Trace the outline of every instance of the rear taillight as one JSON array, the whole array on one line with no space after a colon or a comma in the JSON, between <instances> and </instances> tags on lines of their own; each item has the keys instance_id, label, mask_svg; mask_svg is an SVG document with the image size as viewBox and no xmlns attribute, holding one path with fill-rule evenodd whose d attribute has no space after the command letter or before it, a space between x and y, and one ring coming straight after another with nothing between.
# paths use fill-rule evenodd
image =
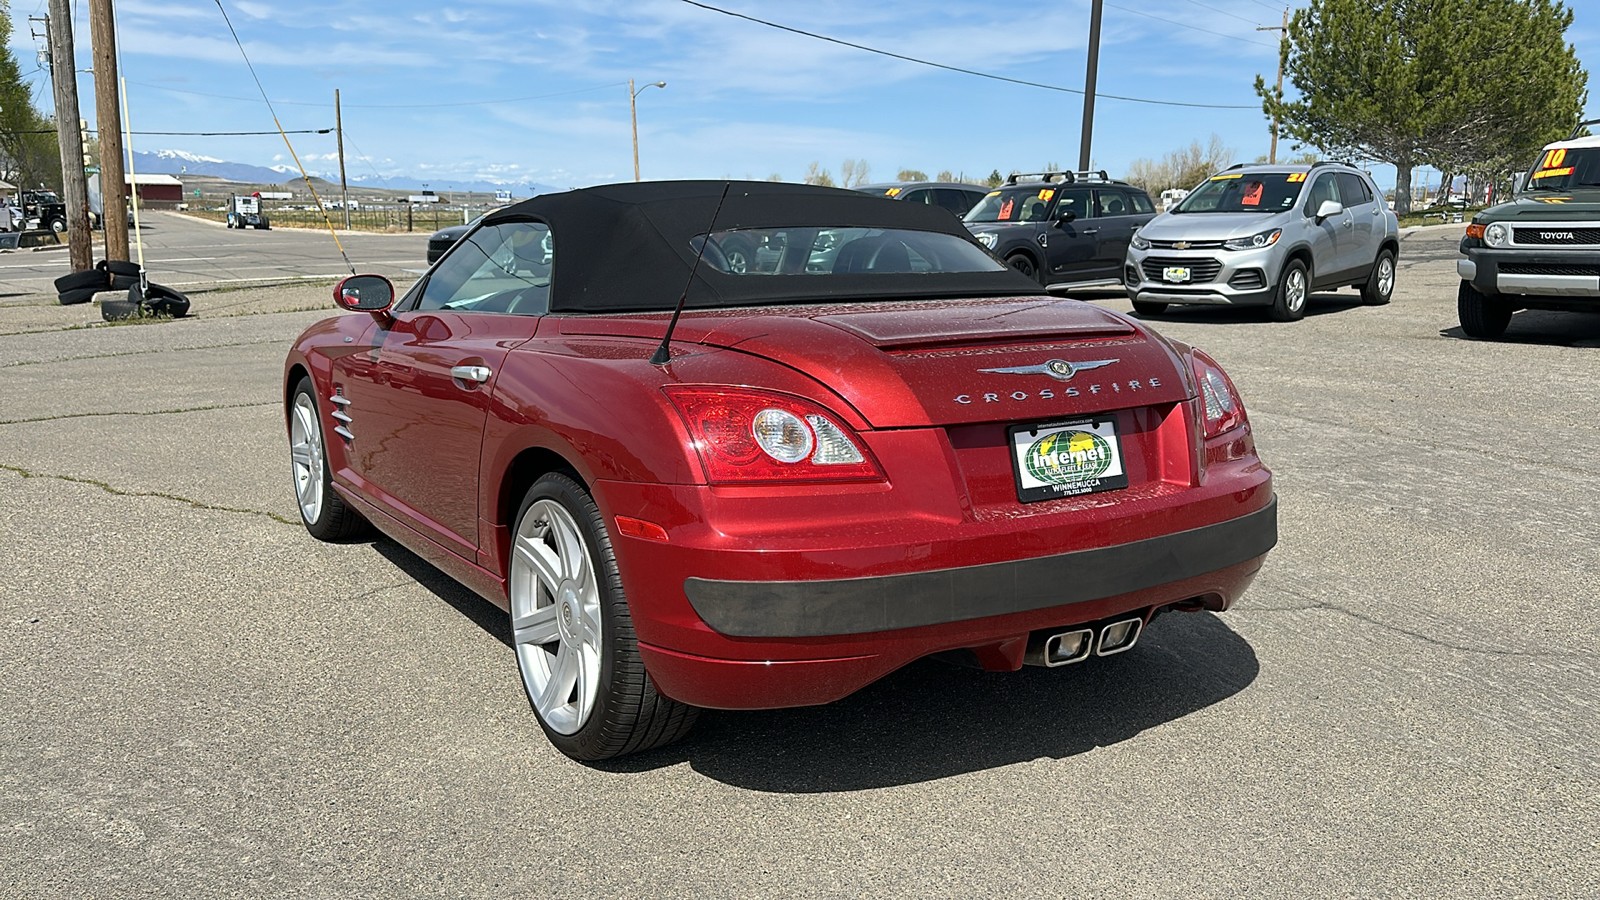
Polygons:
<instances>
[{"instance_id":1,"label":"rear taillight","mask_svg":"<svg viewBox=\"0 0 1600 900\"><path fill-rule=\"evenodd\" d=\"M1192 356L1194 372L1202 403L1202 411L1205 439L1217 437L1245 424L1247 419L1243 404L1231 381L1219 365L1202 351L1194 350Z\"/></svg>"},{"instance_id":2,"label":"rear taillight","mask_svg":"<svg viewBox=\"0 0 1600 900\"><path fill-rule=\"evenodd\" d=\"M684 420L710 483L853 481L879 481L885 477L857 435L819 405L799 397L777 392L731 387L669 385L662 388Z\"/></svg>"}]
</instances>

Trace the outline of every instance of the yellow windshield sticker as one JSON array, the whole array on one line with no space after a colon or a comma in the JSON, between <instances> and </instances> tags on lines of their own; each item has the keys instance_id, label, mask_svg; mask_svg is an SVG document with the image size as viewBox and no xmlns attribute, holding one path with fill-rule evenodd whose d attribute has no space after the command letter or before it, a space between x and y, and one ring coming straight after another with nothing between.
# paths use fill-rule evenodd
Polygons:
<instances>
[{"instance_id":1,"label":"yellow windshield sticker","mask_svg":"<svg viewBox=\"0 0 1600 900\"><path fill-rule=\"evenodd\" d=\"M1564 204L1571 198L1567 197L1540 197L1538 198L1534 198L1544 203L1551 204Z\"/></svg>"},{"instance_id":2,"label":"yellow windshield sticker","mask_svg":"<svg viewBox=\"0 0 1600 900\"><path fill-rule=\"evenodd\" d=\"M1548 168L1534 173L1532 177L1536 180L1539 179L1569 175L1573 173L1575 167L1565 167L1563 168Z\"/></svg>"},{"instance_id":3,"label":"yellow windshield sticker","mask_svg":"<svg viewBox=\"0 0 1600 900\"><path fill-rule=\"evenodd\" d=\"M1301 183L1305 181L1308 173L1290 173L1286 179L1286 183Z\"/></svg>"},{"instance_id":4,"label":"yellow windshield sticker","mask_svg":"<svg viewBox=\"0 0 1600 900\"><path fill-rule=\"evenodd\" d=\"M1047 201L1053 198L1055 194L1054 189L1041 189L1038 193L1038 198Z\"/></svg>"},{"instance_id":5,"label":"yellow windshield sticker","mask_svg":"<svg viewBox=\"0 0 1600 900\"><path fill-rule=\"evenodd\" d=\"M886 195L890 197L894 197L901 193L901 188L896 187L887 189Z\"/></svg>"},{"instance_id":6,"label":"yellow windshield sticker","mask_svg":"<svg viewBox=\"0 0 1600 900\"><path fill-rule=\"evenodd\" d=\"M1542 168L1547 169L1552 169L1560 166L1564 160L1567 152L1565 148L1557 148L1547 152L1543 163Z\"/></svg>"},{"instance_id":7,"label":"yellow windshield sticker","mask_svg":"<svg viewBox=\"0 0 1600 900\"><path fill-rule=\"evenodd\" d=\"M1000 195L1000 191L996 190L991 192L986 195L986 197L995 197Z\"/></svg>"},{"instance_id":8,"label":"yellow windshield sticker","mask_svg":"<svg viewBox=\"0 0 1600 900\"><path fill-rule=\"evenodd\" d=\"M1227 173L1216 175L1211 177L1210 181L1217 181L1237 179L1242 178L1242 173L1226 174Z\"/></svg>"}]
</instances>

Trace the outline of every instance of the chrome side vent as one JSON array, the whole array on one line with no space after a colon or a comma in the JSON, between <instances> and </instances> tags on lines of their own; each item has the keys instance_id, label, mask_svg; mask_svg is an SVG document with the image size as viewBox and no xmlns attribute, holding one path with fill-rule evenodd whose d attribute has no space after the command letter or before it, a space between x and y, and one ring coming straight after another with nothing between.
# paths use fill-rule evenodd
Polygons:
<instances>
[{"instance_id":1,"label":"chrome side vent","mask_svg":"<svg viewBox=\"0 0 1600 900\"><path fill-rule=\"evenodd\" d=\"M347 442L353 442L354 436L347 426L353 421L346 411L352 402L347 397L343 396L343 387L335 387L335 393L328 399L335 405L331 414L332 418L341 423L332 430Z\"/></svg>"}]
</instances>

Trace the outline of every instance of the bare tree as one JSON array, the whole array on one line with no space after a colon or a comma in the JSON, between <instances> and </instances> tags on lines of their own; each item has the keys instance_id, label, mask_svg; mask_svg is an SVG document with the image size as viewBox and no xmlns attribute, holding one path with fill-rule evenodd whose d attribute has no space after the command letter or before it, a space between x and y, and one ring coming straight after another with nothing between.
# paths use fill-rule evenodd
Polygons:
<instances>
[{"instance_id":1,"label":"bare tree","mask_svg":"<svg viewBox=\"0 0 1600 900\"><path fill-rule=\"evenodd\" d=\"M870 165L866 160L854 159L844 159L841 164L841 173L839 185L843 187L853 187L861 185L867 182L870 170Z\"/></svg>"},{"instance_id":2,"label":"bare tree","mask_svg":"<svg viewBox=\"0 0 1600 900\"><path fill-rule=\"evenodd\" d=\"M830 173L826 170L821 168L817 161L812 161L807 167L803 182L807 184L832 187L836 185Z\"/></svg>"}]
</instances>

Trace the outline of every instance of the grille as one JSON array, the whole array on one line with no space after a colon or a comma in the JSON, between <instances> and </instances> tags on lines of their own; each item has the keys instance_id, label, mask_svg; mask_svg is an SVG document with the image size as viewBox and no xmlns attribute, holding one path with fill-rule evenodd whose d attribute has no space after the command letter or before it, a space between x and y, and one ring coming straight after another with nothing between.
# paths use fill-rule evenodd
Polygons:
<instances>
[{"instance_id":1,"label":"grille","mask_svg":"<svg viewBox=\"0 0 1600 900\"><path fill-rule=\"evenodd\" d=\"M1235 288L1243 290L1257 290L1265 288L1266 284L1264 273L1259 269L1246 269L1238 272L1228 280L1229 285Z\"/></svg>"},{"instance_id":2,"label":"grille","mask_svg":"<svg viewBox=\"0 0 1600 900\"><path fill-rule=\"evenodd\" d=\"M1174 249L1174 244L1183 243L1184 247L1176 249L1219 249L1223 246L1223 242L1219 240L1199 241L1168 241L1150 240L1151 249Z\"/></svg>"},{"instance_id":3,"label":"grille","mask_svg":"<svg viewBox=\"0 0 1600 900\"><path fill-rule=\"evenodd\" d=\"M1535 227L1513 227L1513 242L1518 245L1561 246L1600 245L1600 227L1535 226Z\"/></svg>"},{"instance_id":4,"label":"grille","mask_svg":"<svg viewBox=\"0 0 1600 900\"><path fill-rule=\"evenodd\" d=\"M1189 281L1180 283L1202 283L1212 281L1219 273L1223 265L1219 260L1202 258L1162 257L1147 257L1142 264L1143 272L1148 280L1164 283L1163 270L1168 267L1186 267L1190 269L1191 277Z\"/></svg>"},{"instance_id":5,"label":"grille","mask_svg":"<svg viewBox=\"0 0 1600 900\"><path fill-rule=\"evenodd\" d=\"M1500 265L1497 270L1502 274L1534 275L1580 276L1600 277L1600 264L1519 263L1506 262Z\"/></svg>"}]
</instances>

